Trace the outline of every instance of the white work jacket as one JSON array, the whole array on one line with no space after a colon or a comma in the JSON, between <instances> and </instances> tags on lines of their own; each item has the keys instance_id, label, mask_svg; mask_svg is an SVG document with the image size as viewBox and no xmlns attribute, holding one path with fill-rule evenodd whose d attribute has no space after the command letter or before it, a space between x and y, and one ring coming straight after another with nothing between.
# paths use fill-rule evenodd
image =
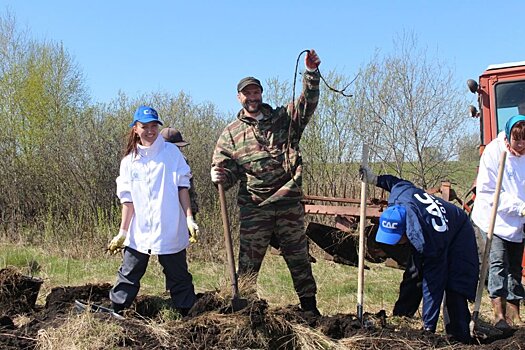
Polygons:
<instances>
[{"instance_id":1,"label":"white work jacket","mask_svg":"<svg viewBox=\"0 0 525 350\"><path fill-rule=\"evenodd\" d=\"M116 180L117 184L117 195L122 203L133 202L134 212L126 239L124 244L142 253L155 255L172 254L184 250L189 244L189 237L185 214L179 201L179 187L190 188L191 171L182 154L176 145L164 141L163 137L160 135L150 147L138 146L138 154L130 153L122 159L119 176Z\"/></svg>"},{"instance_id":2,"label":"white work jacket","mask_svg":"<svg viewBox=\"0 0 525 350\"><path fill-rule=\"evenodd\" d=\"M479 170L476 182L476 196L472 213L472 219L475 224L484 231L487 232L489 227L494 197L498 174L499 163L502 152L506 150L507 154L497 212L494 230L494 234L505 240L513 242L520 242L524 239L523 226L525 223L525 217L519 215L525 207L525 156L514 156L507 149L505 143L505 133L501 132L496 139L492 140L486 147L481 157L480 161Z\"/></svg>"}]
</instances>

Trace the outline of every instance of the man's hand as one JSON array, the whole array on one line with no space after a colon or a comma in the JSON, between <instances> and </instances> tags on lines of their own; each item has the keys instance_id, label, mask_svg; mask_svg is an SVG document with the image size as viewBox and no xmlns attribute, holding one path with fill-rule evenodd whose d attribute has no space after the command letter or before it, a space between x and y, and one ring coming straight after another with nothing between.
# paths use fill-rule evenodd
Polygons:
<instances>
[{"instance_id":1,"label":"man's hand","mask_svg":"<svg viewBox=\"0 0 525 350\"><path fill-rule=\"evenodd\" d=\"M360 166L359 170L360 178L361 180L366 182L367 183L375 185L377 184L377 177L373 172L373 171L366 166Z\"/></svg>"},{"instance_id":2,"label":"man's hand","mask_svg":"<svg viewBox=\"0 0 525 350\"><path fill-rule=\"evenodd\" d=\"M217 166L213 166L210 173L212 182L216 184L223 184L226 180L226 178L225 169L221 167Z\"/></svg>"},{"instance_id":3,"label":"man's hand","mask_svg":"<svg viewBox=\"0 0 525 350\"><path fill-rule=\"evenodd\" d=\"M317 54L312 48L311 50L307 52L305 59L305 65L307 70L310 71L315 71L318 67L320 65L321 61Z\"/></svg>"},{"instance_id":4,"label":"man's hand","mask_svg":"<svg viewBox=\"0 0 525 350\"><path fill-rule=\"evenodd\" d=\"M128 232L120 228L118 235L117 235L112 239L107 248L112 254L115 254L123 248L124 246L123 244L126 238L127 233Z\"/></svg>"},{"instance_id":5,"label":"man's hand","mask_svg":"<svg viewBox=\"0 0 525 350\"><path fill-rule=\"evenodd\" d=\"M188 216L187 218L186 216L187 222L187 224L189 232L189 239L190 243L197 243L198 241L198 237L200 233L199 228L197 224L192 216Z\"/></svg>"}]
</instances>

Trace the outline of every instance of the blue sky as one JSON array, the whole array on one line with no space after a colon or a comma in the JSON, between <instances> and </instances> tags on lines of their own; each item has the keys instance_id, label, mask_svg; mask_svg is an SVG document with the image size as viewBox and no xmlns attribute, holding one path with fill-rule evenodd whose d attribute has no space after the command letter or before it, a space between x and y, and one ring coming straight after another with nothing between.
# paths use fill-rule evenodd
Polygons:
<instances>
[{"instance_id":1,"label":"blue sky","mask_svg":"<svg viewBox=\"0 0 525 350\"><path fill-rule=\"evenodd\" d=\"M525 60L525 26L519 20L525 12L525 0L498 1L446 0L437 1L397 0L333 0L316 1L306 0L223 1L97 0L82 1L66 0L0 0L0 12L10 11L21 28L28 27L32 38L62 42L81 68L94 101L107 102L116 97L119 90L133 97L143 93L158 91L176 93L183 91L189 94L196 103L211 101L223 112L232 114L239 109L235 87L241 77L252 75L263 81L276 77L282 80L292 80L297 56L304 49L315 48L322 60L321 71L335 71L352 77L376 52L391 53L394 36L405 31L416 33L420 47L427 46L431 56L437 56L455 70L458 83L466 85L467 78L476 78L489 64Z\"/></svg>"}]
</instances>

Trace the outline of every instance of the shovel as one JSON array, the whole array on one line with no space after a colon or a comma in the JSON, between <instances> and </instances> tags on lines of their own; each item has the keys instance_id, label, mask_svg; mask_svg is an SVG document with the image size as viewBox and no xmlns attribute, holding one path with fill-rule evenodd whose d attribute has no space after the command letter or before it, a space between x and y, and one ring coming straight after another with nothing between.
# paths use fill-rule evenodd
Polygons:
<instances>
[{"instance_id":1,"label":"shovel","mask_svg":"<svg viewBox=\"0 0 525 350\"><path fill-rule=\"evenodd\" d=\"M474 337L484 338L487 334L481 334L478 324L480 305L484 287L484 283L487 276L488 264L488 258L491 246L492 239L496 218L499 201L499 196L501 191L501 187L507 152L503 151L500 158L497 181L494 195L494 199L491 214L482 260L480 275L477 288L474 309L472 316L472 320L470 323L470 327L471 335Z\"/></svg>"},{"instance_id":2,"label":"shovel","mask_svg":"<svg viewBox=\"0 0 525 350\"><path fill-rule=\"evenodd\" d=\"M359 229L358 272L357 303L357 317L363 324L363 310L364 288L364 269L365 247L365 237L366 215L367 184L366 178L364 178L361 184L360 220ZM365 167L368 165L368 145L363 143L362 154L362 160L361 165Z\"/></svg>"},{"instance_id":3,"label":"shovel","mask_svg":"<svg viewBox=\"0 0 525 350\"><path fill-rule=\"evenodd\" d=\"M233 254L232 240L230 230L229 218L228 218L226 201L224 188L222 184L218 184L219 197L222 217L224 234L225 244L232 288L232 308L234 312L245 308L248 304L247 300L239 297L238 280L237 275L235 269L235 262Z\"/></svg>"},{"instance_id":4,"label":"shovel","mask_svg":"<svg viewBox=\"0 0 525 350\"><path fill-rule=\"evenodd\" d=\"M114 310L98 305L89 303L79 300L75 300L75 307L78 312L85 312L86 310L92 312L106 313L109 314L115 318L119 320L123 320L126 319L122 316L114 312Z\"/></svg>"}]
</instances>

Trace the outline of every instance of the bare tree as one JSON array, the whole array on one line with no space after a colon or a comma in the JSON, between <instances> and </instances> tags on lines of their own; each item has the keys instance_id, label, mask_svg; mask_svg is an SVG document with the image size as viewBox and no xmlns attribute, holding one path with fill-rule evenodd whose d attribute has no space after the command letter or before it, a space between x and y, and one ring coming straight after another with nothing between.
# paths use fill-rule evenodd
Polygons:
<instances>
[{"instance_id":1,"label":"bare tree","mask_svg":"<svg viewBox=\"0 0 525 350\"><path fill-rule=\"evenodd\" d=\"M427 48L420 48L415 35L405 34L395 39L393 53L385 55L377 54L360 70L350 89L355 97L348 98L329 90L322 84L319 105L314 116L305 130L301 145L304 155L306 185L324 186L324 194L351 195L350 190L340 190L343 185L356 177L355 163L360 160L362 143L370 145L372 166L380 166L379 171L391 173L411 180L425 188L433 187L441 181L453 177L455 170L449 163L458 157L457 141L474 125L465 112L466 101L464 88L456 80L452 69L438 58L429 56ZM290 85L273 79L264 94L279 102L289 101L291 97ZM352 82L354 77L346 77L330 71L325 77L330 86L340 87Z\"/></svg>"},{"instance_id":2,"label":"bare tree","mask_svg":"<svg viewBox=\"0 0 525 350\"><path fill-rule=\"evenodd\" d=\"M427 55L427 49L419 47L415 36L405 34L394 41L394 53L381 58L378 54L372 61L363 68L356 88L357 108L362 111L360 124L369 126L361 129L363 139L370 143L375 157L381 162L386 171L393 172L400 176L410 178L415 182L425 188L431 187L441 180L450 176L453 171L446 163L457 156L456 142L470 122L465 112L466 102L451 69L437 58L432 58Z\"/></svg>"},{"instance_id":3,"label":"bare tree","mask_svg":"<svg viewBox=\"0 0 525 350\"><path fill-rule=\"evenodd\" d=\"M466 134L461 137L457 140L458 156L458 160L464 162L479 162L479 158L480 156L479 151L480 137L479 133L474 133Z\"/></svg>"}]
</instances>

